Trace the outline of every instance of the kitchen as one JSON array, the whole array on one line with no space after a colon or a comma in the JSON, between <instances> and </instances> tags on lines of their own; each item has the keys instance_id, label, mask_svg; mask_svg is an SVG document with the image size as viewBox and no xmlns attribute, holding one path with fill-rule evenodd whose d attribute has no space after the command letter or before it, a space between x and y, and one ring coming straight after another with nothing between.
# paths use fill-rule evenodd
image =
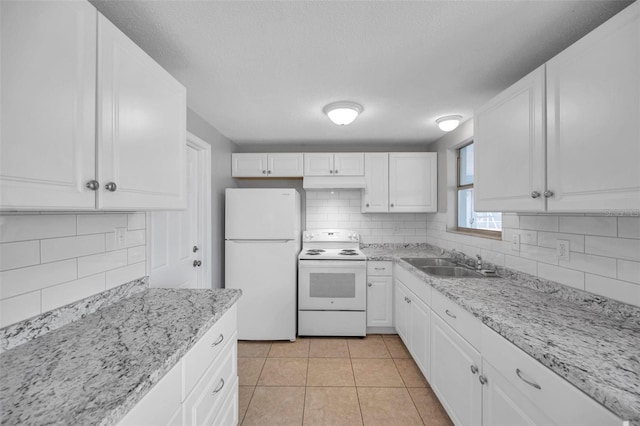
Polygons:
<instances>
[{"instance_id":1,"label":"kitchen","mask_svg":"<svg viewBox=\"0 0 640 426\"><path fill-rule=\"evenodd\" d=\"M2 205L0 301L3 336L2 423L40 423L37 415L52 415L7 405L6 384L32 377L18 369L26 354L75 356L69 347L47 346L79 335L87 338L86 365L117 347L132 354L108 369L122 385L104 393L101 404L71 407L60 423L119 423L163 384L176 382L161 404L150 404L158 422L184 424L217 423L200 419L201 394L218 390L219 423L267 424L264 408L273 405L292 424L331 422L319 399L306 401L324 386L313 386L312 365L331 344L338 355L327 360L348 359L354 384L323 385L352 402L353 424L382 422L378 407L396 405L415 423L452 419L455 424L500 424L499 417L490 418L488 391L509 361L491 349L519 350L542 369L538 381L551 374L562 383L539 383L556 399L573 402L564 390L595 410L635 424L638 420L638 326L640 300L639 103L638 3L626 2L547 2L519 5L503 2L410 3L292 2L97 2L70 2L73 13L59 12L55 4L25 2L27 26L15 18L12 2L2 2ZM404 329L397 292L378 307L385 318L363 340L298 338L295 342L235 343L230 318L248 295L225 287L225 188L295 188L301 196L300 241L304 230L341 229L355 233L369 269L391 265L392 273L367 274L382 292L399 290L431 319L431 342L449 326L454 340L482 357L461 380L470 383L462 402L440 380L448 365L434 368L437 352L424 357ZM205 237L184 245L181 255L207 297L181 296L185 290L161 289L150 293L163 260L162 226L183 219L184 206L193 201L181 188L197 181L207 210L198 213ZM434 278L401 258L444 257L465 260L474 268L497 270L499 278L486 285L487 298L460 295L463 279ZM359 187L313 186L313 154L321 154L335 165L349 153L358 153L360 178L377 180ZM150 325L145 335L121 342L116 332L98 346L87 331L103 325L92 314L101 313L116 324L122 312L135 312L142 306L158 306L154 321L139 313ZM501 211L501 236L456 233L459 200L473 200L480 211ZM518 388L526 396L514 402L536 424L571 424L552 403ZM247 176L254 169L234 169L235 159L256 157L260 175L280 152L295 155L301 171L264 179ZM348 126L335 126L322 111L326 105L347 99L362 113ZM559 353L536 345L512 329L524 319L535 320L529 326L567 351ZM475 147L475 200L462 180L458 157L469 153ZM589 332L610 360L601 368L589 366L590 344L572 346L572 337L586 338ZM621 26L631 20L615 49L598 44L598 25ZM474 332L453 327L437 309L452 299ZM289 358L298 382L269 381L267 367L281 365ZM48 406L77 393L34 388L32 397ZM365 384L387 365L395 369L395 384ZM460 126L448 132L438 129L436 118L460 114ZM127 103L131 94L145 99L144 106L172 120L160 120ZM560 110L573 101L553 98L569 93L584 109L580 118ZM200 355L199 339L209 336L218 361ZM168 358L143 343L156 339L167 345ZM589 149L558 143L567 132ZM460 21L469 25L460 35L443 30ZM50 45L32 37L34 27L51 36ZM597 104L596 80L602 85L607 103ZM54 383L64 383L74 373L61 369ZM469 226L495 216L472 215ZM422 373L411 387L406 371ZM429 167L426 153L437 156L437 168ZM598 51L598 64L580 49ZM535 323L559 316L564 324ZM414 193L404 201L393 188ZM149 382L142 364L154 364ZM506 307L519 311L523 318L509 317ZM186 153L180 148L186 139L195 147ZM533 315L521 298L541 310ZM437 61L412 59L430 53ZM202 318L187 315L197 305ZM521 286L498 284L507 277ZM141 424L142 418L128 417L129 424ZM558 326L567 333L552 340ZM424 414L429 397L433 413ZM66 117L60 103L75 114ZM422 166L406 166L417 157ZM342 173L319 179L341 179Z\"/></svg>"}]
</instances>

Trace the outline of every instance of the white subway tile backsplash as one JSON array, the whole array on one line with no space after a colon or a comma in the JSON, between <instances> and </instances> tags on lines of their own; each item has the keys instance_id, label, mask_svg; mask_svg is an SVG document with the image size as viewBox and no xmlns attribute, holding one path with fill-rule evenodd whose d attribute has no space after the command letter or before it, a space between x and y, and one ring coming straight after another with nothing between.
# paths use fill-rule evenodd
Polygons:
<instances>
[{"instance_id":1,"label":"white subway tile backsplash","mask_svg":"<svg viewBox=\"0 0 640 426\"><path fill-rule=\"evenodd\" d=\"M616 259L611 258L580 253L570 253L570 259L567 261L559 260L559 266L562 267L591 273L604 276L615 278L617 273L617 268Z\"/></svg>"},{"instance_id":2,"label":"white subway tile backsplash","mask_svg":"<svg viewBox=\"0 0 640 426\"><path fill-rule=\"evenodd\" d=\"M127 228L127 214L89 214L85 215L77 215L77 233L78 235L114 232L115 228Z\"/></svg>"},{"instance_id":3,"label":"white subway tile backsplash","mask_svg":"<svg viewBox=\"0 0 640 426\"><path fill-rule=\"evenodd\" d=\"M618 237L640 239L640 216L633 217L618 217Z\"/></svg>"},{"instance_id":4,"label":"white subway tile backsplash","mask_svg":"<svg viewBox=\"0 0 640 426\"><path fill-rule=\"evenodd\" d=\"M105 290L105 275L101 273L58 285L46 288L42 290L42 311L45 312L55 308L63 306L70 303L101 292Z\"/></svg>"},{"instance_id":5,"label":"white subway tile backsplash","mask_svg":"<svg viewBox=\"0 0 640 426\"><path fill-rule=\"evenodd\" d=\"M519 218L519 224L520 229L524 229L545 231L558 232L558 216L552 216L534 215L530 216L522 215Z\"/></svg>"},{"instance_id":6,"label":"white subway tile backsplash","mask_svg":"<svg viewBox=\"0 0 640 426\"><path fill-rule=\"evenodd\" d=\"M547 264L543 263L538 263L538 276L545 279L553 281L573 287L584 290L585 286L585 273L580 271L572 270Z\"/></svg>"},{"instance_id":7,"label":"white subway tile backsplash","mask_svg":"<svg viewBox=\"0 0 640 426\"><path fill-rule=\"evenodd\" d=\"M78 260L78 276L79 278L118 268L128 264L128 256L127 249L123 249L117 251L107 252L89 256L79 257Z\"/></svg>"},{"instance_id":8,"label":"white subway tile backsplash","mask_svg":"<svg viewBox=\"0 0 640 426\"><path fill-rule=\"evenodd\" d=\"M586 274L585 290L594 293L618 300L622 302L640 306L640 285L630 283L613 279L590 274Z\"/></svg>"},{"instance_id":9,"label":"white subway tile backsplash","mask_svg":"<svg viewBox=\"0 0 640 426\"><path fill-rule=\"evenodd\" d=\"M483 260L483 261L492 263L492 264L500 266L505 266L505 256L503 253L499 253L491 250L481 249L480 254Z\"/></svg>"},{"instance_id":10,"label":"white subway tile backsplash","mask_svg":"<svg viewBox=\"0 0 640 426\"><path fill-rule=\"evenodd\" d=\"M145 262L141 262L106 272L106 289L110 289L117 286L122 284L142 277L146 275L146 271Z\"/></svg>"},{"instance_id":11,"label":"white subway tile backsplash","mask_svg":"<svg viewBox=\"0 0 640 426\"><path fill-rule=\"evenodd\" d=\"M0 299L9 298L21 294L27 293L53 285L73 280L77 278L77 259L71 259L62 261L44 264L0 272Z\"/></svg>"},{"instance_id":12,"label":"white subway tile backsplash","mask_svg":"<svg viewBox=\"0 0 640 426\"><path fill-rule=\"evenodd\" d=\"M537 233L538 241L538 245L544 247L556 249L558 239L566 240L570 240L570 252L584 252L585 240L585 236L583 235L551 232L546 232L540 231Z\"/></svg>"},{"instance_id":13,"label":"white subway tile backsplash","mask_svg":"<svg viewBox=\"0 0 640 426\"><path fill-rule=\"evenodd\" d=\"M89 255L105 251L105 234L94 234L81 236L47 239L41 241L41 258L43 263Z\"/></svg>"},{"instance_id":14,"label":"white subway tile backsplash","mask_svg":"<svg viewBox=\"0 0 640 426\"><path fill-rule=\"evenodd\" d=\"M551 249L532 245L520 244L520 257L545 263L557 265L558 263L555 249Z\"/></svg>"},{"instance_id":15,"label":"white subway tile backsplash","mask_svg":"<svg viewBox=\"0 0 640 426\"><path fill-rule=\"evenodd\" d=\"M12 269L39 264L40 262L40 243L37 239L30 241L26 241L0 244L0 271Z\"/></svg>"},{"instance_id":16,"label":"white subway tile backsplash","mask_svg":"<svg viewBox=\"0 0 640 426\"><path fill-rule=\"evenodd\" d=\"M130 213L127 217L128 230L132 230L145 229L146 227L146 213Z\"/></svg>"},{"instance_id":17,"label":"white subway tile backsplash","mask_svg":"<svg viewBox=\"0 0 640 426\"><path fill-rule=\"evenodd\" d=\"M519 217L517 214L513 213L503 213L502 216L502 224L503 228L519 228Z\"/></svg>"},{"instance_id":18,"label":"white subway tile backsplash","mask_svg":"<svg viewBox=\"0 0 640 426\"><path fill-rule=\"evenodd\" d=\"M618 259L617 262L617 278L621 280L630 282L640 284L640 262L636 262Z\"/></svg>"},{"instance_id":19,"label":"white subway tile backsplash","mask_svg":"<svg viewBox=\"0 0 640 426\"><path fill-rule=\"evenodd\" d=\"M39 291L35 291L7 299L0 300L0 328L26 319L39 314L41 311L41 296Z\"/></svg>"},{"instance_id":20,"label":"white subway tile backsplash","mask_svg":"<svg viewBox=\"0 0 640 426\"><path fill-rule=\"evenodd\" d=\"M0 243L60 237L76 235L76 215L4 215L0 217Z\"/></svg>"},{"instance_id":21,"label":"white subway tile backsplash","mask_svg":"<svg viewBox=\"0 0 640 426\"><path fill-rule=\"evenodd\" d=\"M514 235L519 235L520 240L520 244L537 245L538 243L538 232L529 230L512 229L506 228L503 231L503 241L512 241Z\"/></svg>"},{"instance_id":22,"label":"white subway tile backsplash","mask_svg":"<svg viewBox=\"0 0 640 426\"><path fill-rule=\"evenodd\" d=\"M640 240L632 239L618 238L587 236L585 236L585 252L587 253L627 260L640 261Z\"/></svg>"},{"instance_id":23,"label":"white subway tile backsplash","mask_svg":"<svg viewBox=\"0 0 640 426\"><path fill-rule=\"evenodd\" d=\"M146 246L139 246L137 247L129 248L127 251L127 258L128 264L132 264L140 262L146 260Z\"/></svg>"},{"instance_id":24,"label":"white subway tile backsplash","mask_svg":"<svg viewBox=\"0 0 640 426\"><path fill-rule=\"evenodd\" d=\"M145 230L136 230L132 231L126 231L126 239L125 243L120 246L117 246L115 238L115 232L105 234L106 240L106 251L117 250L123 248L127 248L145 244Z\"/></svg>"},{"instance_id":25,"label":"white subway tile backsplash","mask_svg":"<svg viewBox=\"0 0 640 426\"><path fill-rule=\"evenodd\" d=\"M505 267L521 271L528 274L532 275L537 276L537 269L538 263L534 261L511 255L505 255Z\"/></svg>"},{"instance_id":26,"label":"white subway tile backsplash","mask_svg":"<svg viewBox=\"0 0 640 426\"><path fill-rule=\"evenodd\" d=\"M604 236L610 236L615 237L617 234L617 217L595 216L564 216L559 217L560 223L559 231L565 233Z\"/></svg>"}]
</instances>

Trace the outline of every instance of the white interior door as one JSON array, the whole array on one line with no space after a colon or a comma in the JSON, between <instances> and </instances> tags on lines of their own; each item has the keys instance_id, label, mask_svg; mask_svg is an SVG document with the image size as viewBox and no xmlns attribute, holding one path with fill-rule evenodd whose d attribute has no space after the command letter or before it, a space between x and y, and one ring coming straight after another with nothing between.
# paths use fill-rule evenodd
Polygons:
<instances>
[{"instance_id":1,"label":"white interior door","mask_svg":"<svg viewBox=\"0 0 640 426\"><path fill-rule=\"evenodd\" d=\"M178 211L154 211L149 213L147 227L149 246L149 256L150 286L166 288L211 288L210 269L211 243L208 231L210 220L210 198L206 196L209 191L210 159L210 151L207 144L200 145L192 143L191 136L187 145L186 165L187 175L187 209Z\"/></svg>"}]
</instances>

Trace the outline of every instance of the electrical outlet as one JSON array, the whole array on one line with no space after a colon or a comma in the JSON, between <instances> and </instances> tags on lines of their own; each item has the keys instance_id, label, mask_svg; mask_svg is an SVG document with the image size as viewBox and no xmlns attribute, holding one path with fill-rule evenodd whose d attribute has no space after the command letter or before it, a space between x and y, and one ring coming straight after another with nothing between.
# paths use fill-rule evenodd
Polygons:
<instances>
[{"instance_id":1,"label":"electrical outlet","mask_svg":"<svg viewBox=\"0 0 640 426\"><path fill-rule=\"evenodd\" d=\"M516 234L512 236L511 246L511 250L517 252L519 252L520 248L520 235L518 234Z\"/></svg>"},{"instance_id":2,"label":"electrical outlet","mask_svg":"<svg viewBox=\"0 0 640 426\"><path fill-rule=\"evenodd\" d=\"M570 257L570 244L569 240L562 240L558 239L557 242L557 246L556 251L557 259L560 260L568 261Z\"/></svg>"},{"instance_id":3,"label":"electrical outlet","mask_svg":"<svg viewBox=\"0 0 640 426\"><path fill-rule=\"evenodd\" d=\"M124 228L115 228L115 242L116 248L120 248L125 246L126 245L127 235L127 229L123 227Z\"/></svg>"}]
</instances>

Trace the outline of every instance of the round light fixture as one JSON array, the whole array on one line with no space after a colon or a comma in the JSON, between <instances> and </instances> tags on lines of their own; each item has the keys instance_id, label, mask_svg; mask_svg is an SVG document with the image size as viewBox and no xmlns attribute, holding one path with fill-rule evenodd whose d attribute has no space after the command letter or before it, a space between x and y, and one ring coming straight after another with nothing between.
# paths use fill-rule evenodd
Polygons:
<instances>
[{"instance_id":1,"label":"round light fixture","mask_svg":"<svg viewBox=\"0 0 640 426\"><path fill-rule=\"evenodd\" d=\"M362 106L354 102L344 101L336 102L326 105L323 109L323 111L334 124L341 125L347 125L353 122L363 110Z\"/></svg>"},{"instance_id":2,"label":"round light fixture","mask_svg":"<svg viewBox=\"0 0 640 426\"><path fill-rule=\"evenodd\" d=\"M457 115L451 115L449 116L444 116L437 119L436 118L436 122L441 130L447 132L451 131L457 128L463 116Z\"/></svg>"}]
</instances>

